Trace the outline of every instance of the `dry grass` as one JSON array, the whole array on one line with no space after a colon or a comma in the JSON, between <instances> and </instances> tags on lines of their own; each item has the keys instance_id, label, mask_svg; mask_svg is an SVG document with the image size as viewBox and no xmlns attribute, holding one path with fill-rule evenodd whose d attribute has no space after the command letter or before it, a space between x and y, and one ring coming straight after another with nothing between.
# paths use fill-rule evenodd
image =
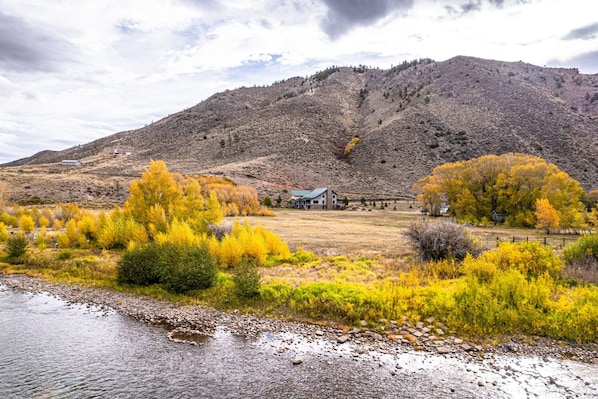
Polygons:
<instances>
[{"instance_id":1,"label":"dry grass","mask_svg":"<svg viewBox=\"0 0 598 399\"><path fill-rule=\"evenodd\" d=\"M408 209L409 202L400 202L397 206L398 211L377 209L370 211L308 211L285 209L275 209L276 217L268 218L258 216L237 218L241 222L246 220L255 225L260 225L277 234L288 243L293 252L299 247L323 256L341 256L374 258L378 257L393 258L413 254L413 249L405 236L409 223L422 216L416 208ZM545 241L558 251L564 244L577 240L578 235L564 235L554 234L546 235L543 231L531 229L509 228L503 226L483 227L466 226L469 232L480 239L486 248L494 248L498 241L512 241L513 237L518 241Z\"/></svg>"},{"instance_id":2,"label":"dry grass","mask_svg":"<svg viewBox=\"0 0 598 399\"><path fill-rule=\"evenodd\" d=\"M280 235L283 240L287 242L293 251L300 247L323 256L338 256L342 255L373 258L378 256L391 257L401 256L411 251L407 241L403 234L411 220L419 216L418 212L403 212L384 210L362 211L307 211L283 209L276 209L276 216L272 218L256 217L245 217L238 220L246 220L255 225L261 225L273 232Z\"/></svg>"}]
</instances>

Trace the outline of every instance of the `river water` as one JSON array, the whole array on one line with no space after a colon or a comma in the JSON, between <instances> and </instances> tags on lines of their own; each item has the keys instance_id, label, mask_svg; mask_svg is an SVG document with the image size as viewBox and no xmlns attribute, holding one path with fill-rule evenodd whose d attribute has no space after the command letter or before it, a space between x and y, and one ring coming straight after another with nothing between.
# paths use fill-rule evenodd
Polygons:
<instances>
[{"instance_id":1,"label":"river water","mask_svg":"<svg viewBox=\"0 0 598 399\"><path fill-rule=\"evenodd\" d=\"M0 284L0 398L346 398L533 398L598 397L598 367L594 365L522 356L497 355L490 359L477 359L465 354L443 356L400 349L387 353L359 350L350 343L341 345L335 343L306 339L290 333L265 333L253 341L219 329L212 337L202 339L199 345L172 342L164 329L135 321L106 308L87 305L73 305L46 294L32 294L11 290Z\"/></svg>"}]
</instances>

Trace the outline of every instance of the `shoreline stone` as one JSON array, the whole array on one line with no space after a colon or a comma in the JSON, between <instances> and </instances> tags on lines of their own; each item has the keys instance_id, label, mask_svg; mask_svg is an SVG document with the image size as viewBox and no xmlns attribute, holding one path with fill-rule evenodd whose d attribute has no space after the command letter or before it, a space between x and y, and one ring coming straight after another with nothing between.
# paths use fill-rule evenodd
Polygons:
<instances>
[{"instance_id":1,"label":"shoreline stone","mask_svg":"<svg viewBox=\"0 0 598 399\"><path fill-rule=\"evenodd\" d=\"M334 326L325 326L244 315L239 311L228 313L196 305L190 306L163 301L126 292L119 292L104 288L62 284L53 284L41 279L21 274L5 274L0 271L0 283L12 289L38 294L45 293L59 298L70 304L96 305L101 312L107 312L111 309L123 315L145 323L164 327L169 338L173 341L201 345L202 339L213 335L217 328L223 328L234 334L250 338L254 338L265 332L276 333L293 333L303 336L306 340L320 339L339 344L350 343L361 348L368 347L378 351L403 350L417 350L448 356L458 353L478 357L482 354L487 356L493 353L528 355L578 361L591 364L598 364L598 345L593 343L584 345L539 337L511 338L497 346L483 345L450 335L440 338L437 329L432 330L421 322L415 323L415 327L410 327L408 321L390 321L386 326L384 336L375 331L364 328L352 330L349 335Z\"/></svg>"}]
</instances>

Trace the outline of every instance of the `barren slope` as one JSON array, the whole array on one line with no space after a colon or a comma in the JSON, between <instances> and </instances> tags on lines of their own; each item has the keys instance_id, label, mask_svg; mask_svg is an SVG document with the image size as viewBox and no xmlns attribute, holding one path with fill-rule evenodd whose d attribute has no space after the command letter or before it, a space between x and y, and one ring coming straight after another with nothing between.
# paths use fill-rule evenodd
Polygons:
<instances>
[{"instance_id":1,"label":"barren slope","mask_svg":"<svg viewBox=\"0 0 598 399\"><path fill-rule=\"evenodd\" d=\"M115 134L88 144L57 152L48 151L5 165L0 171L5 176L29 173L29 190L15 183L12 191L19 200L33 195L45 200L43 181L32 176L52 172L57 176L67 173L84 176L84 187L78 187L75 177L69 185L69 197L52 197L59 200L88 200L99 199L118 203L127 193L121 186L146 168L150 158L165 160L171 170L187 174L198 173L226 175L240 183L255 186L262 194L277 195L293 188L332 186L341 194L357 198L361 196L409 196L416 180L431 173L433 167L446 162L513 151L541 156L580 181L586 189L598 189L598 75L583 75L572 69L550 69L526 64L457 57L444 62L426 60L397 66L389 70L358 68L331 68L307 78L293 78L265 87L243 88L218 93L197 105L137 130ZM67 171L55 165L62 159L82 159L84 167ZM361 140L347 158L343 153L345 146L356 135ZM116 148L131 151L131 156L112 156Z\"/></svg>"}]
</instances>

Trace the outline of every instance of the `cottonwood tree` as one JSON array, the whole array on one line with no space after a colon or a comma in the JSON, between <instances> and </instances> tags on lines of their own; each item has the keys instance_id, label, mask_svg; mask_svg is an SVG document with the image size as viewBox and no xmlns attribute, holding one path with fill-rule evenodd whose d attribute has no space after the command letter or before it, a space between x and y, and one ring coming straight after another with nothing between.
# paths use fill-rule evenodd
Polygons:
<instances>
[{"instance_id":1,"label":"cottonwood tree","mask_svg":"<svg viewBox=\"0 0 598 399\"><path fill-rule=\"evenodd\" d=\"M493 211L507 214L505 223L512 226L533 227L537 223L535 212L537 199L546 198L558 213L561 227L579 229L584 227L586 214L581 198L583 194L583 190L578 182L559 170L556 165L548 163L541 158L529 155L516 153L499 155L488 155L466 161L445 164L435 168L431 175L419 180L414 187L422 204L429 209L432 215L438 215L443 199L449 206L449 212L458 219L474 222L490 220Z\"/></svg>"},{"instance_id":2,"label":"cottonwood tree","mask_svg":"<svg viewBox=\"0 0 598 399\"><path fill-rule=\"evenodd\" d=\"M145 226L152 237L161 232L165 232L171 222L176 219L186 220L189 225L197 232L208 232L208 224L217 224L222 220L223 216L222 210L216 194L212 192L207 199L202 195L202 189L198 182L191 179L184 179L180 174L170 173L164 162L151 160L149 168L142 174L140 179L132 182L130 188L130 196L124 206L125 214L131 216L135 222Z\"/></svg>"},{"instance_id":3,"label":"cottonwood tree","mask_svg":"<svg viewBox=\"0 0 598 399\"><path fill-rule=\"evenodd\" d=\"M554 207L550 203L547 198L541 198L536 200L536 209L535 214L537 222L536 223L536 227L540 229L546 229L546 232L549 234L551 230L558 228L560 223L560 218L558 213Z\"/></svg>"}]
</instances>

